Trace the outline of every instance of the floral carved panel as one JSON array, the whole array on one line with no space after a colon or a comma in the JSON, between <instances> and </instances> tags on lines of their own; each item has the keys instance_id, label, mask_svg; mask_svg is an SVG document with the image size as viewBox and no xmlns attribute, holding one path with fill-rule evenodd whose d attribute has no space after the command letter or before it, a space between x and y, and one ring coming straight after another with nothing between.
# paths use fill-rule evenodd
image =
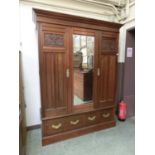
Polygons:
<instances>
[{"instance_id":1,"label":"floral carved panel","mask_svg":"<svg viewBox=\"0 0 155 155\"><path fill-rule=\"evenodd\" d=\"M56 34L50 33L46 33L44 37L44 42L45 46L49 46L60 47L64 47L64 35L62 34Z\"/></svg>"},{"instance_id":2,"label":"floral carved panel","mask_svg":"<svg viewBox=\"0 0 155 155\"><path fill-rule=\"evenodd\" d=\"M111 51L111 50L115 50L115 45L116 47L115 43L115 40L113 39L109 39L103 38L102 41L102 50Z\"/></svg>"}]
</instances>

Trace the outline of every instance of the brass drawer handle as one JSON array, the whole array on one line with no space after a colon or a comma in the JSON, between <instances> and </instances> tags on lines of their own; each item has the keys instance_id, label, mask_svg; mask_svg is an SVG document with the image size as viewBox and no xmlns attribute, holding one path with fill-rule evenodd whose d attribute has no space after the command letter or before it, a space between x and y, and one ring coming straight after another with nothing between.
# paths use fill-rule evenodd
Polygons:
<instances>
[{"instance_id":1,"label":"brass drawer handle","mask_svg":"<svg viewBox=\"0 0 155 155\"><path fill-rule=\"evenodd\" d=\"M100 76L100 68L97 68L97 76Z\"/></svg>"},{"instance_id":2,"label":"brass drawer handle","mask_svg":"<svg viewBox=\"0 0 155 155\"><path fill-rule=\"evenodd\" d=\"M66 70L66 77L69 78L70 76L70 71L68 67Z\"/></svg>"},{"instance_id":3,"label":"brass drawer handle","mask_svg":"<svg viewBox=\"0 0 155 155\"><path fill-rule=\"evenodd\" d=\"M63 125L60 123L56 125L52 125L53 130L54 129L58 129Z\"/></svg>"},{"instance_id":4,"label":"brass drawer handle","mask_svg":"<svg viewBox=\"0 0 155 155\"><path fill-rule=\"evenodd\" d=\"M92 121L96 119L96 116L91 116L93 117L88 117L88 120Z\"/></svg>"},{"instance_id":5,"label":"brass drawer handle","mask_svg":"<svg viewBox=\"0 0 155 155\"><path fill-rule=\"evenodd\" d=\"M75 125L79 123L79 120L75 120L77 121L70 121L70 124Z\"/></svg>"},{"instance_id":6,"label":"brass drawer handle","mask_svg":"<svg viewBox=\"0 0 155 155\"><path fill-rule=\"evenodd\" d=\"M103 114L101 115L105 118L108 118L110 115L110 113L105 113L107 114Z\"/></svg>"}]
</instances>

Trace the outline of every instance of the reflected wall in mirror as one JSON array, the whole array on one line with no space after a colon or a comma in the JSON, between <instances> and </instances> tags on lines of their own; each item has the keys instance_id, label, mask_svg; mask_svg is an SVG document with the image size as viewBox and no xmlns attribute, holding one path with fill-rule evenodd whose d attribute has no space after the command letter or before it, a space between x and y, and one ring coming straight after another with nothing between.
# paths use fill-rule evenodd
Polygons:
<instances>
[{"instance_id":1,"label":"reflected wall in mirror","mask_svg":"<svg viewBox=\"0 0 155 155\"><path fill-rule=\"evenodd\" d=\"M94 58L94 44L95 40L94 36L79 35L75 34L73 36L73 72L74 76L73 83L73 90L74 94L73 99L73 105L78 105L92 103L93 98L93 76Z\"/></svg>"}]
</instances>

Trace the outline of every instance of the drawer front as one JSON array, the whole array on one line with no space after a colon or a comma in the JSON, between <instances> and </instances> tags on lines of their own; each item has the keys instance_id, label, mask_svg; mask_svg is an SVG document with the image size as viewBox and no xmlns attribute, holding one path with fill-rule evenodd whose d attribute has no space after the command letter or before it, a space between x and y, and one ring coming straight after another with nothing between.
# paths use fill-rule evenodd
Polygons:
<instances>
[{"instance_id":1,"label":"drawer front","mask_svg":"<svg viewBox=\"0 0 155 155\"><path fill-rule=\"evenodd\" d=\"M66 119L66 130L70 130L79 128L84 126L84 115L78 115L74 116L71 116Z\"/></svg>"},{"instance_id":2,"label":"drawer front","mask_svg":"<svg viewBox=\"0 0 155 155\"><path fill-rule=\"evenodd\" d=\"M111 109L107 109L101 110L90 112L83 114L78 114L70 116L62 117L64 118L59 118L43 121L43 124L44 136L46 136L58 133L63 132L80 128L87 126L93 125L99 123L101 123L109 121L113 121L114 119L114 110L112 107Z\"/></svg>"},{"instance_id":3,"label":"drawer front","mask_svg":"<svg viewBox=\"0 0 155 155\"><path fill-rule=\"evenodd\" d=\"M114 120L114 109L113 108L111 109L106 109L101 111L100 114L100 119L103 123L103 120L105 122Z\"/></svg>"},{"instance_id":4,"label":"drawer front","mask_svg":"<svg viewBox=\"0 0 155 155\"><path fill-rule=\"evenodd\" d=\"M59 118L61 119L56 119L48 120L43 123L44 131L44 132L46 136L49 135L61 132L65 131L64 130L66 125L66 121L65 118Z\"/></svg>"},{"instance_id":5,"label":"drawer front","mask_svg":"<svg viewBox=\"0 0 155 155\"><path fill-rule=\"evenodd\" d=\"M48 120L44 122L43 121L43 125L45 136L46 136L54 134L61 132L69 131L70 130L79 128L84 126L84 115L75 115L73 116L68 116L61 118L56 119Z\"/></svg>"},{"instance_id":6,"label":"drawer front","mask_svg":"<svg viewBox=\"0 0 155 155\"><path fill-rule=\"evenodd\" d=\"M99 112L89 112L91 113L87 113L85 116L85 122L86 126L95 124L100 122L100 117Z\"/></svg>"}]
</instances>

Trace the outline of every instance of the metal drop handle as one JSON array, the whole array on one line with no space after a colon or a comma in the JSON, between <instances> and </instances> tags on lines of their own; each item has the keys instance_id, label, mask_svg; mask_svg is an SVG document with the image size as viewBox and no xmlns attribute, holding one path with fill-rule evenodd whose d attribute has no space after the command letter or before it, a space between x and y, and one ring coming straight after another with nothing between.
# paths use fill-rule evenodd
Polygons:
<instances>
[{"instance_id":1,"label":"metal drop handle","mask_svg":"<svg viewBox=\"0 0 155 155\"><path fill-rule=\"evenodd\" d=\"M96 116L91 116L93 117L88 117L89 122L90 121L94 121L96 118Z\"/></svg>"},{"instance_id":2,"label":"metal drop handle","mask_svg":"<svg viewBox=\"0 0 155 155\"><path fill-rule=\"evenodd\" d=\"M69 68L67 68L66 71L66 77L69 78L70 74Z\"/></svg>"},{"instance_id":3,"label":"metal drop handle","mask_svg":"<svg viewBox=\"0 0 155 155\"><path fill-rule=\"evenodd\" d=\"M97 68L97 76L100 76L100 68Z\"/></svg>"},{"instance_id":4,"label":"metal drop handle","mask_svg":"<svg viewBox=\"0 0 155 155\"><path fill-rule=\"evenodd\" d=\"M79 123L79 120L75 120L77 121L70 121L70 124L75 125Z\"/></svg>"},{"instance_id":5,"label":"metal drop handle","mask_svg":"<svg viewBox=\"0 0 155 155\"><path fill-rule=\"evenodd\" d=\"M58 129L63 125L60 123L56 125L53 124L51 127L54 129Z\"/></svg>"},{"instance_id":6,"label":"metal drop handle","mask_svg":"<svg viewBox=\"0 0 155 155\"><path fill-rule=\"evenodd\" d=\"M107 114L103 114L101 115L105 118L108 118L110 115L110 113L105 113Z\"/></svg>"}]
</instances>

